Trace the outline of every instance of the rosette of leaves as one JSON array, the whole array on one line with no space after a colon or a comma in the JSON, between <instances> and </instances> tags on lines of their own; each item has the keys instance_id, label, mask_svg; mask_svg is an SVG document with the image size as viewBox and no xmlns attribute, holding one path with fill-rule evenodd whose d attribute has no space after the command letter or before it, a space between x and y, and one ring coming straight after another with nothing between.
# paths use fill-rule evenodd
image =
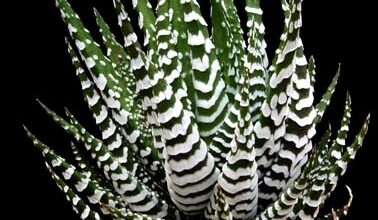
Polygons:
<instances>
[{"instance_id":1,"label":"rosette of leaves","mask_svg":"<svg viewBox=\"0 0 378 220\"><path fill-rule=\"evenodd\" d=\"M99 43L95 41L67 0L56 0L56 5L69 31L66 43L81 86L83 95L101 133L99 137L91 135L67 109L65 117L58 115L40 102L41 106L72 138L71 146L75 161L69 161L56 154L53 149L43 143L25 127L28 135L44 157L48 170L81 219L181 219L199 215L208 219L293 219L336 218L346 215L351 202L352 196L346 205L325 216L318 216L319 210L335 188L339 178L346 170L348 162L352 160L361 146L368 129L369 115L351 144L346 142L351 114L351 98L346 95L345 108L340 127L333 139L331 129L327 130L319 141L315 143L316 125L320 122L335 89L339 70L319 103L314 103L315 63L314 58L306 59L300 33L302 24L301 13L302 0L281 0L284 17L284 28L273 60L268 61L264 36L264 27L259 0L245 0L245 12L247 16L247 36L245 40L236 8L232 0L210 0L211 12L211 32L201 13L199 1L193 0L159 0L155 9L147 0L132 0L133 9L137 12L140 32L144 33L143 44L139 42L131 19L120 0L113 0L114 10L118 17L118 23L124 38L119 42L99 12L94 11L102 39Z\"/></svg>"}]
</instances>

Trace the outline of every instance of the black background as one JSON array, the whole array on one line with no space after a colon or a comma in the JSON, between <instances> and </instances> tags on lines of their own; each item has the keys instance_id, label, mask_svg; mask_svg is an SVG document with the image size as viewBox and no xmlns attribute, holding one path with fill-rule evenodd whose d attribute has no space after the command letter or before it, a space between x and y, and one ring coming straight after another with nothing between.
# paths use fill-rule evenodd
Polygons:
<instances>
[{"instance_id":1,"label":"black background","mask_svg":"<svg viewBox=\"0 0 378 220\"><path fill-rule=\"evenodd\" d=\"M3 116L3 122L11 122L10 127L3 125L6 131L2 147L3 179L3 201L7 207L4 213L9 213L16 219L26 218L31 219L79 219L73 213L70 206L45 169L42 157L26 137L22 129L22 124L26 125L42 140L54 148L61 155L70 157L68 137L44 112L35 102L35 98L39 98L58 113L63 114L63 106L68 107L92 133L98 134L81 94L79 84L75 77L66 48L63 37L67 35L66 27L61 20L53 0L40 0L19 2L9 7L3 7L11 14L4 14L2 36L11 38L3 41L3 47L11 49L4 53L7 57L3 65L10 68L1 74L12 78L1 81L4 89L2 109L11 111ZM340 207L347 201L347 195L344 185L349 185L355 195L349 219L373 219L377 187L374 179L377 173L376 159L377 135L377 87L375 78L377 62L377 14L373 10L373 1L311 0L304 0L302 37L305 47L306 56L314 55L317 63L316 90L316 102L325 90L336 70L338 63L342 62L342 71L335 96L325 117L337 130L341 116L346 90L349 90L352 97L352 108L351 137L358 131L365 116L370 112L372 116L372 122L363 147L359 152L355 161L351 163L345 176L341 178L339 185L328 206ZM78 1L70 1L85 23L98 39L92 7L95 5L108 21L115 32L119 34L111 1L92 0ZM266 30L266 39L269 45L268 52L271 57L276 47L282 26L282 16L279 0L262 0ZM204 15L208 18L208 7L204 7ZM241 7L240 0L236 0ZM128 8L131 1L127 1Z\"/></svg>"}]
</instances>

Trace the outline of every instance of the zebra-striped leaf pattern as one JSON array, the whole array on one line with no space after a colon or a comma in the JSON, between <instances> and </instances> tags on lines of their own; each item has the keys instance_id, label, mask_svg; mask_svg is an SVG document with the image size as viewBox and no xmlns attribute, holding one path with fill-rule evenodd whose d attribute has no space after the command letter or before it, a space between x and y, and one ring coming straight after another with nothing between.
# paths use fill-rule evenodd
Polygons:
<instances>
[{"instance_id":1,"label":"zebra-striped leaf pattern","mask_svg":"<svg viewBox=\"0 0 378 220\"><path fill-rule=\"evenodd\" d=\"M185 219L203 216L207 219L316 219L324 203L334 190L340 177L346 172L347 166L361 146L368 129L370 114L352 143L346 143L351 117L351 95L347 94L344 113L334 139L330 127L317 142L316 127L321 121L334 93L340 73L340 67L320 101L314 105L316 64L314 57L307 58L300 35L302 24L302 0L280 0L284 17L284 28L273 59L268 60L262 9L259 0L245 0L245 8L241 11L232 0L209 0L211 21L206 21L201 11L202 0L131 0L132 7L124 7L122 0L113 0L114 11L117 17L121 36L116 35L101 14L101 8L93 9L101 39L101 45L95 41L67 0L54 0L63 20L68 29L67 48L81 86L81 91L100 133L99 137L92 135L66 108L66 117L61 117L40 102L42 106L55 122L72 137L71 144L73 161L66 160L40 141L25 127L28 136L42 153L51 176L81 219ZM321 219L337 219L346 215L353 197L348 187L350 198L345 206L324 215ZM239 17L240 13L246 13L246 25ZM135 10L137 17L130 17L130 10Z\"/></svg>"},{"instance_id":2,"label":"zebra-striped leaf pattern","mask_svg":"<svg viewBox=\"0 0 378 220\"><path fill-rule=\"evenodd\" d=\"M226 158L226 163L222 168L222 172L218 179L218 184L224 196L226 202L230 207L233 219L244 219L254 217L257 211L258 189L258 179L256 170L257 168L257 164L255 160L255 155L253 129L252 117L250 109L252 94L249 93L249 89L251 76L248 73L241 75L240 81L239 90L235 97L235 107L237 118L237 124L234 133L234 137L231 142L231 149Z\"/></svg>"},{"instance_id":3,"label":"zebra-striped leaf pattern","mask_svg":"<svg viewBox=\"0 0 378 220\"><path fill-rule=\"evenodd\" d=\"M241 28L240 22L235 5L233 4L232 0L223 0L225 1L212 0L211 3L212 25L212 33L211 39L213 40L216 54L220 63L221 69L226 86L226 93L231 104L234 102L234 96L236 95L238 82L240 75L244 70L243 64L245 45L246 45L243 39L243 32Z\"/></svg>"}]
</instances>

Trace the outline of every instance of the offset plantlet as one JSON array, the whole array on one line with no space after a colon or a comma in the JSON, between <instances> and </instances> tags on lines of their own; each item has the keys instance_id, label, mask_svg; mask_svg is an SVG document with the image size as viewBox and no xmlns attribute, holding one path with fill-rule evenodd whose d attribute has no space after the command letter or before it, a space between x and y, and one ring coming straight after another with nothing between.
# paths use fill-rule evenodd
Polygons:
<instances>
[{"instance_id":1,"label":"offset plantlet","mask_svg":"<svg viewBox=\"0 0 378 220\"><path fill-rule=\"evenodd\" d=\"M326 131L319 142L315 142L316 126L321 120L335 90L340 68L319 103L314 103L315 62L313 57L307 62L300 34L302 24L301 11L302 0L280 0L285 19L283 32L273 60L269 63L265 49L264 28L259 0L246 0L247 38L245 42L237 10L232 0L210 0L212 29L210 33L200 10L200 4L195 0L159 0L154 10L148 0L131 1L138 15L140 32L144 33L143 44L139 42L130 18L120 0L113 0L114 11L118 16L118 23L124 38L119 42L97 9L93 11L102 37L102 47L94 39L66 0L56 0L56 4L69 31L66 44L82 88L82 92L102 135L98 138L89 133L67 109L67 117L60 116L40 102L41 106L73 138L71 146L75 160L67 161L39 140L25 127L27 134L43 155L48 169L56 183L81 219L103 219L106 215L113 219L176 219L202 215L208 219L293 219L338 218L346 215L352 201L352 194L349 188L350 199L345 206L334 210L325 216L318 216L319 210L335 188L340 176L344 174L348 164L361 146L368 129L369 115L351 144L346 143L351 113L351 97L347 95L343 117L335 139L331 140L331 129Z\"/></svg>"}]
</instances>

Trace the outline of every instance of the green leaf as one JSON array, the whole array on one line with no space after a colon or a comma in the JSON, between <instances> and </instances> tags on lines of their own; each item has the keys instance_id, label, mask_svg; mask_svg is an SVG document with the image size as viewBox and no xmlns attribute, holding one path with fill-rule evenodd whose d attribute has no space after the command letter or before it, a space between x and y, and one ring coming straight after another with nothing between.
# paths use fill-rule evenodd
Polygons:
<instances>
[{"instance_id":1,"label":"green leaf","mask_svg":"<svg viewBox=\"0 0 378 220\"><path fill-rule=\"evenodd\" d=\"M269 63L267 54L266 49L267 45L264 39L265 29L265 27L263 21L262 22L263 12L260 6L260 0L245 0L246 4L245 11L247 15L247 28L249 28L248 35L248 46L254 45L250 43L254 41L258 42L256 46L254 48L260 51L261 57L262 55L262 60L265 71L268 66L268 62ZM248 57L252 53L250 49L248 49ZM266 71L264 76L266 80L268 79ZM257 33L256 34L255 40L252 33L253 32Z\"/></svg>"},{"instance_id":2,"label":"green leaf","mask_svg":"<svg viewBox=\"0 0 378 220\"><path fill-rule=\"evenodd\" d=\"M220 68L220 64L216 56L213 42L211 40L208 35L207 24L201 14L198 3L194 0L184 1L182 5L184 13L184 22L186 22L187 28L187 42L191 55L191 61L193 72L193 83L195 94L194 106L197 108L193 110L195 114L201 137L203 137L208 144L218 129L222 124L228 112L228 99L224 90L226 85L221 77Z\"/></svg>"},{"instance_id":3,"label":"green leaf","mask_svg":"<svg viewBox=\"0 0 378 220\"><path fill-rule=\"evenodd\" d=\"M286 121L286 129L285 133L280 141L280 148L272 165L268 170L266 175L264 177L260 192L265 193L269 193L272 195L277 196L288 187L289 184L291 183L301 175L302 168L308 159L308 154L311 150L313 145L311 139L316 133L314 124L313 123L316 113L312 105L314 98L311 89L311 81L309 72L307 70L307 62L303 52L303 46L298 48L295 55L295 61L296 63L295 72L292 77L292 84L293 90L290 97L289 112Z\"/></svg>"},{"instance_id":4,"label":"green leaf","mask_svg":"<svg viewBox=\"0 0 378 220\"><path fill-rule=\"evenodd\" d=\"M357 151L362 145L363 140L367 132L369 123L370 116L368 116L365 121L360 131L351 145L347 147L346 151L341 154L341 149L338 152L335 147L335 142L328 152L327 156L323 160L319 174L314 176L318 182L309 191L309 195L304 200L306 208L302 208L302 210L298 210L298 216L302 218L315 217L318 213L319 208L330 195L334 189L340 176L346 171L347 165L354 157ZM346 108L345 110L342 124L346 124L345 123L344 119L349 117L348 114L350 110L348 105L350 101L347 100ZM344 129L342 125L338 133L344 136ZM337 155L341 155L341 159L339 156ZM336 161L332 163L331 161Z\"/></svg>"},{"instance_id":5,"label":"green leaf","mask_svg":"<svg viewBox=\"0 0 378 220\"><path fill-rule=\"evenodd\" d=\"M314 218L316 217L319 211L320 207L324 202L327 197L327 193L330 189L335 187L339 176L332 175L332 167L341 157L345 143L351 114L351 102L349 94L347 95L344 112L340 127L338 131L337 138L333 142L331 146L327 151L326 155L322 159L321 157L322 162L318 166L320 167L318 172L312 177L314 184L309 188L308 193L304 198L303 207L301 211L299 211L299 215L301 218L305 218L309 217Z\"/></svg>"},{"instance_id":6,"label":"green leaf","mask_svg":"<svg viewBox=\"0 0 378 220\"><path fill-rule=\"evenodd\" d=\"M144 46L149 46L149 56L151 57L156 51L157 46L156 41L156 29L154 25L156 21L156 17L154 13L151 5L149 1L147 0L134 0L132 1L133 7L138 13L139 18L138 22L139 28L143 31L145 36L144 41ZM113 2L118 1L120 2L120 0L113 0Z\"/></svg>"},{"instance_id":7,"label":"green leaf","mask_svg":"<svg viewBox=\"0 0 378 220\"><path fill-rule=\"evenodd\" d=\"M178 58L178 54L175 50L175 40L174 33L171 32L170 17L168 12L170 9L168 1L160 1L157 6L158 19L156 23L159 59L159 64L156 69L164 76L151 88L153 96L149 101L152 107L150 123L154 128L153 132L155 136L159 136L162 142L165 162L167 184L170 195L175 205L185 212L191 214L198 213L205 208L212 192L212 188L216 181L219 171L214 166L214 161L210 154L208 154L206 144L200 137L198 128L195 122L194 114L191 112L189 104L186 100L187 94L186 86L180 75L181 64Z\"/></svg>"},{"instance_id":8,"label":"green leaf","mask_svg":"<svg viewBox=\"0 0 378 220\"><path fill-rule=\"evenodd\" d=\"M102 200L104 202L108 202L107 198L104 197L105 192L101 190L94 189L93 184L90 179L81 173L75 170L77 168L67 163L66 163L64 159L57 155L47 146L41 142L25 127L24 128L29 138L32 140L34 145L40 150L45 158L46 162L46 166L50 172L58 187L63 191L66 196L66 198L72 205L75 212L80 215L80 219L94 219L99 220L100 216L97 212L93 211L82 198L77 195L74 190L67 185L55 172L53 169L53 167L59 171L67 181L70 180L77 184L75 184L77 191L81 192L89 196L93 196L91 201L94 203L98 203ZM116 200L112 202L120 202ZM94 201L95 198L98 201Z\"/></svg>"},{"instance_id":9,"label":"green leaf","mask_svg":"<svg viewBox=\"0 0 378 220\"><path fill-rule=\"evenodd\" d=\"M247 68L243 74L250 74L250 81L249 91L252 95L250 107L251 109L252 124L260 117L260 108L262 103L266 96L265 92L265 88L264 69L260 52L256 50L257 44L258 44L257 31L259 31L257 28L251 27L249 34L250 34L250 41L247 49L251 52L248 56L248 60L244 64ZM218 131L210 144L209 150L214 157L216 162L217 167L221 168L225 162L227 154L231 148L230 144L234 135L234 132L236 125L238 119L233 105L230 106L231 109L224 122Z\"/></svg>"},{"instance_id":10,"label":"green leaf","mask_svg":"<svg viewBox=\"0 0 378 220\"><path fill-rule=\"evenodd\" d=\"M326 91L323 95L320 101L316 106L315 108L317 112L317 116L315 118L314 123L317 124L320 122L323 116L325 111L327 108L329 104L333 94L336 88L337 83L340 73L340 64L338 68L338 69L331 83L328 87Z\"/></svg>"},{"instance_id":11,"label":"green leaf","mask_svg":"<svg viewBox=\"0 0 378 220\"><path fill-rule=\"evenodd\" d=\"M193 81L193 71L191 63L191 55L189 50L188 52L188 44L187 33L188 31L186 22L184 20L184 10L182 5L180 1L174 0L169 0L169 4L173 12L171 17L172 33L174 37L177 37L177 41L175 49L178 54L178 58L182 65L181 76L187 87L187 93L189 101L188 104L192 109L196 109L195 104L195 95Z\"/></svg>"},{"instance_id":12,"label":"green leaf","mask_svg":"<svg viewBox=\"0 0 378 220\"><path fill-rule=\"evenodd\" d=\"M332 193L336 186L339 178L341 176L345 173L348 163L355 158L355 155L362 145L364 139L366 135L370 121L370 113L366 119L361 129L350 146L348 146L344 152L340 156L342 157L335 157L338 159L332 165L330 171L329 178L329 182L327 182L326 190L327 198ZM339 133L336 140L337 144L343 143L344 136L346 139L346 126L349 121L343 121ZM346 111L350 114L350 108L348 111L346 108Z\"/></svg>"},{"instance_id":13,"label":"green leaf","mask_svg":"<svg viewBox=\"0 0 378 220\"><path fill-rule=\"evenodd\" d=\"M255 158L256 153L253 144L254 146L253 126L250 105L253 98L250 92L250 83L251 75L247 74L242 74L240 80L239 90L235 97L235 104L234 106L237 117L237 124L234 132L234 136L231 142L231 149L226 158L226 163L222 168L222 172L218 178L218 184L220 189L224 196L226 202L229 206L233 218L238 219L246 219L254 217L257 212L258 188L257 165Z\"/></svg>"},{"instance_id":14,"label":"green leaf","mask_svg":"<svg viewBox=\"0 0 378 220\"><path fill-rule=\"evenodd\" d=\"M66 121L41 103L42 107L46 110L49 115L69 133L74 136L77 141L83 142L86 148L91 154L92 158L96 160L98 167L102 169L105 177L111 181L116 192L122 196L125 201L129 204L131 210L139 213L143 213L158 217L162 217L167 215L168 207L167 203L154 193L142 182L129 171L125 167L121 166L111 153L107 150L107 146L103 144L103 142L87 132L77 121L73 116L69 114L70 119L75 123L71 124ZM139 173L139 178L149 177L143 173ZM138 164L135 164L134 169L136 169ZM152 189L158 189L157 187Z\"/></svg>"},{"instance_id":15,"label":"green leaf","mask_svg":"<svg viewBox=\"0 0 378 220\"><path fill-rule=\"evenodd\" d=\"M261 106L266 97L266 89L268 78L267 72L268 60L265 48L266 48L266 43L264 39L264 35L265 29L264 25L262 21L262 15L263 13L260 7L260 0L246 0L246 5L245 10L247 14L248 21L247 22L247 27L249 28L248 35L248 43L246 59L244 66L252 73L252 77L250 91L254 97L254 101L251 107L253 109L252 116L252 120L254 124L260 117L261 111Z\"/></svg>"},{"instance_id":16,"label":"green leaf","mask_svg":"<svg viewBox=\"0 0 378 220\"><path fill-rule=\"evenodd\" d=\"M95 8L94 11L96 17L96 21L99 27L99 30L102 36L102 39L107 49L107 57L109 57L112 63L115 67L122 75L121 80L124 80L126 85L127 85L128 93L132 94L135 90L135 77L131 69L131 62L130 57L125 51L123 47L116 39L114 35L111 31L109 27L99 12ZM133 96L135 99L135 92Z\"/></svg>"},{"instance_id":17,"label":"green leaf","mask_svg":"<svg viewBox=\"0 0 378 220\"><path fill-rule=\"evenodd\" d=\"M75 41L77 47L80 53L81 58L84 60L96 86L100 92L101 96L107 105L112 111L113 116L120 125L125 125L127 131L131 131L127 134L131 137L128 141L132 144L138 141L144 144L140 146L145 146L145 150L155 159L152 161L159 161L156 149L153 146L153 140L151 131L147 126L143 111L139 107L133 98L133 95L128 93L127 87L122 79L120 80L121 75L117 70L113 68L111 61L103 54L98 44L94 42L91 36L66 0L57 0L57 7L60 9L63 19L67 24L69 28L71 36Z\"/></svg>"},{"instance_id":18,"label":"green leaf","mask_svg":"<svg viewBox=\"0 0 378 220\"><path fill-rule=\"evenodd\" d=\"M210 201L205 211L205 217L208 219L226 220L230 220L233 219L232 214L230 210L230 208L225 199L225 197L221 190L220 190L218 185L215 185L214 189L214 193L212 195L210 199Z\"/></svg>"},{"instance_id":19,"label":"green leaf","mask_svg":"<svg viewBox=\"0 0 378 220\"><path fill-rule=\"evenodd\" d=\"M269 190L270 187L280 187L280 183L275 182L269 177L265 177L266 172L270 169L277 154L282 146L282 140L285 134L287 125L286 120L289 116L290 108L289 104L292 96L292 79L295 72L297 63L296 54L297 50L303 46L299 34L299 30L301 26L301 1L297 0L289 5L284 1L282 1L282 8L286 15L284 32L281 37L281 41L272 65L269 70L271 74L267 83L269 84L267 93L267 97L264 101L261 108L261 118L256 122L254 135L256 140L255 146L256 152L256 158L258 165L258 170L259 178L263 178L263 183L265 187L259 187L259 205L264 207L278 198L276 193Z\"/></svg>"},{"instance_id":20,"label":"green leaf","mask_svg":"<svg viewBox=\"0 0 378 220\"><path fill-rule=\"evenodd\" d=\"M256 220L280 219L288 219L292 214L292 212L299 200L303 195L303 193L307 187L309 183L309 178L308 180L309 175L314 167L315 162L319 155L322 150L323 149L319 149L310 157L309 161L306 165L300 177L296 180L281 194L277 200L276 200L266 208L257 216Z\"/></svg>"},{"instance_id":21,"label":"green leaf","mask_svg":"<svg viewBox=\"0 0 378 220\"><path fill-rule=\"evenodd\" d=\"M113 154L120 164L125 166L129 170L133 170L137 160L147 168L146 170L153 176L155 176L157 181L162 182L163 180L163 169L159 161L154 160L154 158L149 146L145 146L141 141L141 139L136 139L134 136L139 133L127 127L123 128L119 122L120 121L124 122L128 116L124 118L119 118L119 115L116 110L112 110L108 108L95 88L93 84L85 73L83 68L80 65L79 58L78 58L69 41L66 41L69 53L71 55L72 61L76 69L76 73L80 81L84 95L84 98L88 104L89 108L92 112L96 123L99 127L102 134L102 139L107 146L109 151Z\"/></svg>"},{"instance_id":22,"label":"green leaf","mask_svg":"<svg viewBox=\"0 0 378 220\"><path fill-rule=\"evenodd\" d=\"M245 53L245 43L243 37L243 32L240 25L240 20L238 16L236 8L232 0L225 0L221 1L215 0L211 0L211 8L212 34L211 38L215 46L215 52L221 67L221 71L224 81L226 84L226 93L231 105L234 101L234 97L237 91L238 82L241 74L245 71L243 64L244 64L243 58Z\"/></svg>"},{"instance_id":23,"label":"green leaf","mask_svg":"<svg viewBox=\"0 0 378 220\"><path fill-rule=\"evenodd\" d=\"M309 180L309 184L306 188L302 198L300 198L294 209L294 214L298 215L299 218L303 219L314 218L314 214L317 212L318 208L321 203L321 198L325 190L325 184L327 180L330 167L330 152L328 148L328 144L330 140L331 134L331 129L329 128L324 134L321 139L317 146L316 151L317 151L313 169L312 169L308 178Z\"/></svg>"},{"instance_id":24,"label":"green leaf","mask_svg":"<svg viewBox=\"0 0 378 220\"><path fill-rule=\"evenodd\" d=\"M96 211L92 210L89 205L75 193L73 189L66 185L62 179L57 175L53 171L47 163L46 165L60 190L66 195L66 199L72 204L73 208L74 211L78 214L81 219L86 220L99 220L101 219L99 215Z\"/></svg>"}]
</instances>

